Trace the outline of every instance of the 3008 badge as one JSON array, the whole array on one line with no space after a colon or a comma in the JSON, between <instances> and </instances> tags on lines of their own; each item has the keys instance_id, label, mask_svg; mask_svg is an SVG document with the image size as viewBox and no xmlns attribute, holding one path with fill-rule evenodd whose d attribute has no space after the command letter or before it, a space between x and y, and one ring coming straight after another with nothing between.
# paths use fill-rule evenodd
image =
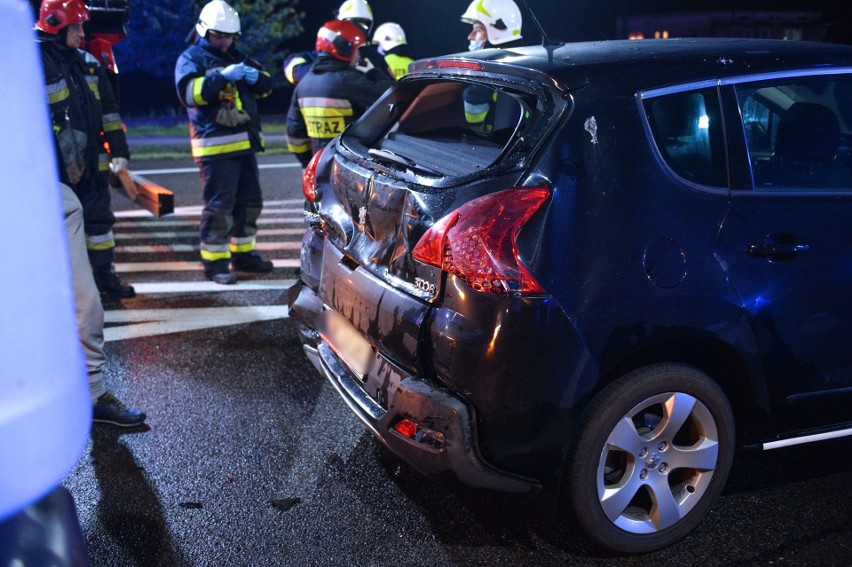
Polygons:
<instances>
[{"instance_id":1,"label":"3008 badge","mask_svg":"<svg viewBox=\"0 0 852 567\"><path fill-rule=\"evenodd\" d=\"M428 282L422 278L418 277L415 280L415 286L420 290L433 295L436 291L436 284Z\"/></svg>"}]
</instances>

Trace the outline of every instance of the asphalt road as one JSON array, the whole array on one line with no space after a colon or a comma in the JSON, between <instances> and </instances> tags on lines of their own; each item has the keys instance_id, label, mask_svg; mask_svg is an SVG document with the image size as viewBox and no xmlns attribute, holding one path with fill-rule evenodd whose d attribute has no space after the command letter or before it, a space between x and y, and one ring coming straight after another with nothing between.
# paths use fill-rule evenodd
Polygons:
<instances>
[{"instance_id":1,"label":"asphalt road","mask_svg":"<svg viewBox=\"0 0 852 567\"><path fill-rule=\"evenodd\" d=\"M720 502L694 533L671 548L639 558L606 558L591 548L570 519L532 502L454 491L422 477L378 444L306 360L281 296L297 265L301 207L300 170L290 156L269 156L261 159L266 204L258 244L277 266L275 273L227 286L206 286L198 269L195 232L200 202L198 177L189 161L133 162L134 169L176 192L176 214L154 220L121 196L116 196L119 271L141 291L137 298L107 305L107 384L119 397L148 411L148 428L133 431L97 424L79 463L63 483L74 495L93 566L206 566L349 565L365 566L524 565L742 565L849 566L852 560L852 439L763 453L741 453Z\"/></svg>"}]
</instances>

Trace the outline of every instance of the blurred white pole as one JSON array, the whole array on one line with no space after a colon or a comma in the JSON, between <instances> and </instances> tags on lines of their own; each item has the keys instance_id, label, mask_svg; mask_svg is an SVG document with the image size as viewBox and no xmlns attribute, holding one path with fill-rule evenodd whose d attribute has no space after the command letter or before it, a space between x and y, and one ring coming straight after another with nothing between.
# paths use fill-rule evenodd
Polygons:
<instances>
[{"instance_id":1,"label":"blurred white pole","mask_svg":"<svg viewBox=\"0 0 852 567\"><path fill-rule=\"evenodd\" d=\"M69 262L53 144L40 58L35 42L34 22L30 7L23 0L0 0L0 20L3 24L0 51L15 55L0 58L0 97L4 109L0 133L0 240L4 249L0 257L0 521L37 500L55 488L76 463L84 447L91 422L91 403L75 320Z\"/></svg>"}]
</instances>

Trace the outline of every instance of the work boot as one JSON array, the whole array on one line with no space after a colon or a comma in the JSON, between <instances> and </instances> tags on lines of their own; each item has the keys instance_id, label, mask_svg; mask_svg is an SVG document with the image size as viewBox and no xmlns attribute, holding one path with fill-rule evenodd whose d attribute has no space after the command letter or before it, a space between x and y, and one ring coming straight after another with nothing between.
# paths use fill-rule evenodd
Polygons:
<instances>
[{"instance_id":1,"label":"work boot","mask_svg":"<svg viewBox=\"0 0 852 567\"><path fill-rule=\"evenodd\" d=\"M106 392L98 398L93 407L93 422L106 423L122 427L133 427L143 424L146 418L146 414L138 409L128 407L116 398L111 392Z\"/></svg>"},{"instance_id":2,"label":"work boot","mask_svg":"<svg viewBox=\"0 0 852 567\"><path fill-rule=\"evenodd\" d=\"M237 281L237 277L229 268L229 260L218 260L216 261L207 261L203 262L205 275L206 278L218 284L227 285L235 284Z\"/></svg>"},{"instance_id":3,"label":"work boot","mask_svg":"<svg viewBox=\"0 0 852 567\"><path fill-rule=\"evenodd\" d=\"M233 254L231 263L234 270L241 272L266 274L272 272L273 268L273 262L263 259L255 249L250 252L238 253Z\"/></svg>"},{"instance_id":4,"label":"work boot","mask_svg":"<svg viewBox=\"0 0 852 567\"><path fill-rule=\"evenodd\" d=\"M118 277L116 273L111 270L95 270L93 273L96 285L101 295L107 297L117 299L131 298L136 296L135 289L130 285L124 284L122 280Z\"/></svg>"}]
</instances>

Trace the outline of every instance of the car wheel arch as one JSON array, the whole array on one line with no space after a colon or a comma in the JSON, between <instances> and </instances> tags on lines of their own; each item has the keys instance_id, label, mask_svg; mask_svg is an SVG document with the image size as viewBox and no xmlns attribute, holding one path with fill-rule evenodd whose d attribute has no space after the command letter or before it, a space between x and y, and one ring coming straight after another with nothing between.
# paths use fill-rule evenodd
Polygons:
<instances>
[{"instance_id":1,"label":"car wheel arch","mask_svg":"<svg viewBox=\"0 0 852 567\"><path fill-rule=\"evenodd\" d=\"M642 368L658 364L681 364L691 366L706 374L723 390L733 410L738 432L746 439L750 437L747 432L760 428L756 421L769 414L768 395L761 374L749 365L742 355L724 341L700 335L693 335L672 340L639 345L628 354L616 360L604 360L600 365L600 380L591 397L595 395L621 377Z\"/></svg>"}]
</instances>

